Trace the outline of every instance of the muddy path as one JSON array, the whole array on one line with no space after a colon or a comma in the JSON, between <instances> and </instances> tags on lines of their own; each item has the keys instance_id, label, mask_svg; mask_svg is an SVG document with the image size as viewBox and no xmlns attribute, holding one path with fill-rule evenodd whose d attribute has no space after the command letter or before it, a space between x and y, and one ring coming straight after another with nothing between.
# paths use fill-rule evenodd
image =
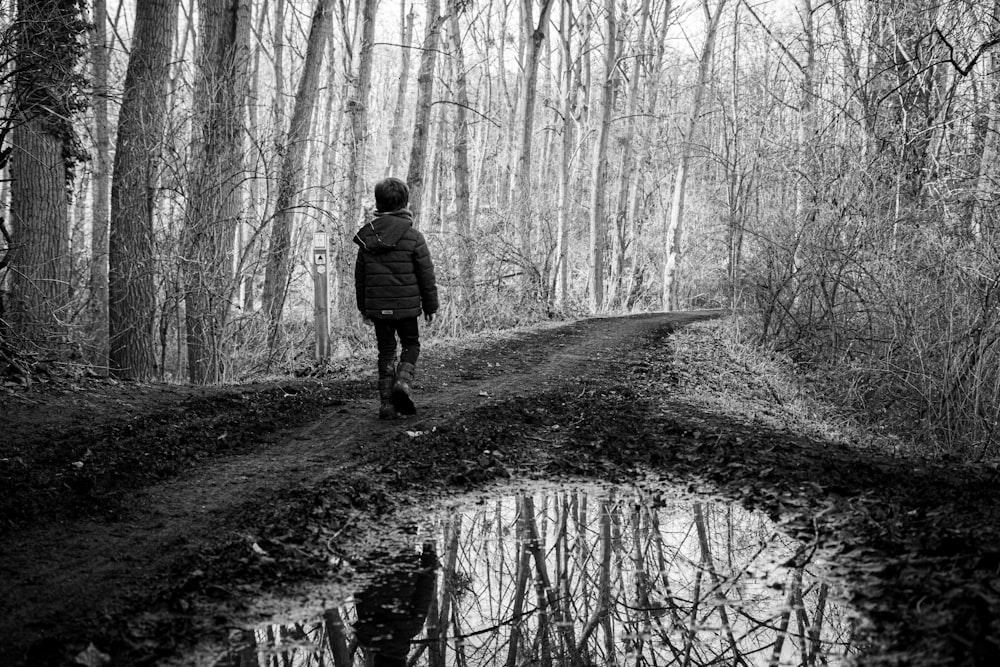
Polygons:
<instances>
[{"instance_id":1,"label":"muddy path","mask_svg":"<svg viewBox=\"0 0 1000 667\"><path fill-rule=\"evenodd\" d=\"M210 391L164 387L85 387L7 395L0 427L10 438L0 452L0 472L11 483L0 550L0 640L5 664L62 665L92 642L117 665L157 664L197 639L235 626L248 600L265 593L281 594L307 583L340 581L355 575L329 558L333 535L340 555L362 561L382 525L423 499L458 493L499 480L571 476L624 481L644 470L739 500L782 521L785 531L836 554L838 575L869 622L861 661L867 664L1000 664L1000 510L996 471L914 459L835 435L791 410L789 398L731 357L707 326L681 351L670 334L718 313L679 313L589 320L527 331L472 345L424 349L416 383L420 414L407 420L380 422L375 418L374 379L342 380L334 377Z\"/></svg>"}]
</instances>

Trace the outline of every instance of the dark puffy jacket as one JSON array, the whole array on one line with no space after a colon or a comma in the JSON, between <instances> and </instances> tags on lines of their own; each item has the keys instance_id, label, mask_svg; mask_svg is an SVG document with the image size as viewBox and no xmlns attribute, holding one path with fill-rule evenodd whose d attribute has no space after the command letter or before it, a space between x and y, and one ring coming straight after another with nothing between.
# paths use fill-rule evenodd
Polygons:
<instances>
[{"instance_id":1,"label":"dark puffy jacket","mask_svg":"<svg viewBox=\"0 0 1000 667\"><path fill-rule=\"evenodd\" d=\"M357 305L362 314L371 318L400 319L419 316L422 312L427 315L435 313L439 307L433 266L428 247L422 234L412 226L412 212L404 210L383 214L376 213L372 220L359 230L353 240L359 247L355 273Z\"/></svg>"}]
</instances>

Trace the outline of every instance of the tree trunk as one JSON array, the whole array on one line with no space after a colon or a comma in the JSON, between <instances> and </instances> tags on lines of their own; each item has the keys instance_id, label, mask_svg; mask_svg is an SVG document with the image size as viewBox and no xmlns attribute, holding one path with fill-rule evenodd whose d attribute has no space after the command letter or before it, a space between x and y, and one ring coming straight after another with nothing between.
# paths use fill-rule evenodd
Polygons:
<instances>
[{"instance_id":1,"label":"tree trunk","mask_svg":"<svg viewBox=\"0 0 1000 667\"><path fill-rule=\"evenodd\" d=\"M809 192L815 192L815 181L816 177L812 155L815 148L814 112L815 102L814 80L816 43L813 25L813 15L812 0L797 0L796 8L802 28L803 39L805 48L805 57L801 65L801 79L799 85L799 110L798 119L797 172L795 179L795 218L798 231L794 234L795 244L792 250L793 277L799 276L802 266L802 245L806 238L811 219L815 217L815 208L810 202L815 201L815 195ZM799 290L793 287L793 294L797 295Z\"/></svg>"},{"instance_id":2,"label":"tree trunk","mask_svg":"<svg viewBox=\"0 0 1000 667\"><path fill-rule=\"evenodd\" d=\"M47 347L60 344L65 334L66 308L68 301L69 256L68 200L65 188L65 167L62 138L48 129L45 119L35 118L24 121L13 131L10 175L12 180L10 213L13 225L10 266L14 269L11 276L11 321L14 332L23 337L26 343Z\"/></svg>"},{"instance_id":3,"label":"tree trunk","mask_svg":"<svg viewBox=\"0 0 1000 667\"><path fill-rule=\"evenodd\" d=\"M275 0L274 15L274 59L273 63L275 92L272 102L272 106L275 128L279 134L284 123L285 103L285 84L284 63L285 33L286 0Z\"/></svg>"},{"instance_id":4,"label":"tree trunk","mask_svg":"<svg viewBox=\"0 0 1000 667\"><path fill-rule=\"evenodd\" d=\"M75 1L21 0L18 4L14 84L15 88L10 160L12 241L8 254L11 270L10 323L15 334L21 336L26 344L47 347L61 344L65 340L70 274L69 241L69 205L67 185L78 148L72 122L76 86L80 83L73 77L77 59L74 44L84 28Z\"/></svg>"},{"instance_id":5,"label":"tree trunk","mask_svg":"<svg viewBox=\"0 0 1000 667\"><path fill-rule=\"evenodd\" d=\"M679 306L679 264L682 253L683 217L686 185L694 137L698 127L705 91L707 87L716 36L722 12L727 0L718 0L713 14L710 9L708 0L702 0L701 4L706 20L706 36L700 56L691 109L688 118L675 177L672 204L666 238L667 242L667 258L664 266L662 299L664 310L676 310Z\"/></svg>"},{"instance_id":6,"label":"tree trunk","mask_svg":"<svg viewBox=\"0 0 1000 667\"><path fill-rule=\"evenodd\" d=\"M157 0L140 3L137 9L134 44L129 61L119 118L111 191L109 262L109 359L112 373L119 377L149 381L155 374L154 335L154 314L156 307L154 224L153 220L167 111L164 99L169 84L169 66L177 23L177 0Z\"/></svg>"},{"instance_id":7,"label":"tree trunk","mask_svg":"<svg viewBox=\"0 0 1000 667\"><path fill-rule=\"evenodd\" d=\"M401 168L402 134L403 125L402 121L407 102L406 98L411 58L411 46L413 38L415 17L412 3L409 13L405 13L405 1L401 0L400 5L400 14L402 30L402 43L400 69L396 101L390 135L389 147L386 156L386 164L384 176L388 177L397 174ZM457 13L453 8L453 15Z\"/></svg>"},{"instance_id":8,"label":"tree trunk","mask_svg":"<svg viewBox=\"0 0 1000 667\"><path fill-rule=\"evenodd\" d=\"M557 312L565 309L569 288L569 227L574 217L571 213L572 201L570 184L572 171L571 167L574 148L574 129L578 87L579 82L575 75L575 69L571 51L573 18L571 0L565 0L561 5L560 27L562 78L563 87L561 112L562 118L561 163L559 167L559 200L557 224L556 277L555 294L553 306Z\"/></svg>"},{"instance_id":9,"label":"tree trunk","mask_svg":"<svg viewBox=\"0 0 1000 667\"><path fill-rule=\"evenodd\" d=\"M407 176L406 180L410 190L410 206L415 223L419 223L424 188L426 155L431 118L431 105L433 97L434 74L438 47L438 37L443 20L440 16L439 0L426 0L425 32L417 81L418 85L413 135Z\"/></svg>"},{"instance_id":10,"label":"tree trunk","mask_svg":"<svg viewBox=\"0 0 1000 667\"><path fill-rule=\"evenodd\" d=\"M305 58L286 139L284 155L278 181L278 189L264 281L263 305L269 320L269 346L272 352L277 344L281 318L291 269L290 242L298 198L304 185L305 163L308 141L317 94L324 51L332 23L333 0L317 0L310 28Z\"/></svg>"},{"instance_id":11,"label":"tree trunk","mask_svg":"<svg viewBox=\"0 0 1000 667\"><path fill-rule=\"evenodd\" d=\"M973 239L980 240L994 230L984 229L995 215L1000 189L1000 53L994 50L988 57L989 66L985 81L985 88L989 97L985 122L986 129L977 174L977 194L973 208L971 227ZM995 0L990 25L994 31L1000 30L1000 0Z\"/></svg>"},{"instance_id":12,"label":"tree trunk","mask_svg":"<svg viewBox=\"0 0 1000 667\"><path fill-rule=\"evenodd\" d=\"M107 15L106 0L94 0L93 11L93 29L91 47L91 61L93 81L94 148L95 156L93 167L93 216L91 242L90 285L90 303L93 332L94 358L98 366L107 364L108 355L108 239L110 204L111 159L110 155L111 143L108 110L108 87L109 51L107 43Z\"/></svg>"},{"instance_id":13,"label":"tree trunk","mask_svg":"<svg viewBox=\"0 0 1000 667\"><path fill-rule=\"evenodd\" d=\"M644 56L641 52L645 49L646 34L650 11L650 0L642 0L639 11L639 31L633 55L632 75L629 83L625 132L621 139L621 170L619 176L617 208L613 238L610 281L608 292L608 304L614 307L622 292L625 267L626 244L631 239L628 228L630 219L634 221L634 216L630 215L629 187L638 188L641 182L635 167L633 144L638 106L638 95L641 66Z\"/></svg>"},{"instance_id":14,"label":"tree trunk","mask_svg":"<svg viewBox=\"0 0 1000 667\"><path fill-rule=\"evenodd\" d=\"M363 0L361 7L361 25L360 42L358 48L358 63L357 74L346 103L345 115L350 122L351 137L348 143L348 162L346 166L348 182L342 217L348 222L358 220L360 204L366 191L365 182L369 146L368 129L368 101L370 96L375 22L378 0Z\"/></svg>"},{"instance_id":15,"label":"tree trunk","mask_svg":"<svg viewBox=\"0 0 1000 667\"><path fill-rule=\"evenodd\" d=\"M531 160L533 141L535 107L539 60L546 33L552 0L542 0L537 25L533 18L533 0L521 0L522 30L525 37L525 47L522 84L518 102L518 114L521 120L520 132L518 136L517 165L510 201L519 220L518 228L521 254L524 265L523 278L526 292L536 287L537 277L533 271L531 239L532 233Z\"/></svg>"},{"instance_id":16,"label":"tree trunk","mask_svg":"<svg viewBox=\"0 0 1000 667\"><path fill-rule=\"evenodd\" d=\"M248 0L199 0L201 46L195 95L190 194L185 220L183 259L182 263L185 300L189 380L196 385L219 382L224 377L223 348L231 298L234 291L233 241L242 213L245 178L243 156L243 123L247 73L250 13Z\"/></svg>"},{"instance_id":17,"label":"tree trunk","mask_svg":"<svg viewBox=\"0 0 1000 667\"><path fill-rule=\"evenodd\" d=\"M614 95L616 54L616 25L614 0L605 0L606 21L605 39L604 80L600 99L601 115L597 141L594 149L589 234L589 305L591 313L596 314L604 308L604 258L606 226L605 213L605 204L607 176L607 149Z\"/></svg>"},{"instance_id":18,"label":"tree trunk","mask_svg":"<svg viewBox=\"0 0 1000 667\"><path fill-rule=\"evenodd\" d=\"M469 133L466 109L470 107L460 22L460 15L464 3L457 0L452 0L450 29L452 45L452 54L455 70L455 89L456 103L454 123L455 185L455 224L459 263L459 304L465 304L469 302L474 286L474 256L471 244L471 217L469 174Z\"/></svg>"},{"instance_id":19,"label":"tree trunk","mask_svg":"<svg viewBox=\"0 0 1000 667\"><path fill-rule=\"evenodd\" d=\"M337 93L338 83L337 74L336 41L332 32L327 44L326 66L323 75L326 79L327 93L323 114L321 135L324 139L321 161L320 179L321 189L319 208L323 213L324 231L330 234L330 252L328 273L329 287L329 311L332 318L342 317L340 305L340 289L347 275L352 269L348 262L343 261L344 249L349 240L345 238L346 234L346 225L336 225L335 189L333 185L336 166L341 114L336 113L336 109L341 100Z\"/></svg>"},{"instance_id":20,"label":"tree trunk","mask_svg":"<svg viewBox=\"0 0 1000 667\"><path fill-rule=\"evenodd\" d=\"M258 236L264 226L263 221L267 219L270 199L268 185L271 175L269 154L264 150L268 143L262 129L263 106L260 91L262 79L262 54L266 51L262 42L270 0L264 0L260 7L255 30L256 39L251 70L248 77L248 134L252 144L248 158L251 170L259 173L258 177L251 179L249 185L250 200L246 216L240 225L238 249L241 253L238 263L239 296L236 302L246 315L253 312L255 303L254 290L255 275L260 268L262 253Z\"/></svg>"}]
</instances>

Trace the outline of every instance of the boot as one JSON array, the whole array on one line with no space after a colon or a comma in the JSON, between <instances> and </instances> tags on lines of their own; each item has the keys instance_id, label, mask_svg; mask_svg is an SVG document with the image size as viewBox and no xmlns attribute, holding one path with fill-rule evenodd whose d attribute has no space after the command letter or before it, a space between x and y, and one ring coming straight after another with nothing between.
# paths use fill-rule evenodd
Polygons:
<instances>
[{"instance_id":1,"label":"boot","mask_svg":"<svg viewBox=\"0 0 1000 667\"><path fill-rule=\"evenodd\" d=\"M407 362L402 362L397 366L395 383L392 387L391 396L392 403L396 411L402 415L411 415L416 414L416 409L411 398L413 377L415 370L415 365Z\"/></svg>"},{"instance_id":2,"label":"boot","mask_svg":"<svg viewBox=\"0 0 1000 667\"><path fill-rule=\"evenodd\" d=\"M393 388L396 380L392 362L385 364L379 364L379 370L378 389L380 401L379 415L379 419L387 420L394 419L398 417L397 411L393 403Z\"/></svg>"}]
</instances>

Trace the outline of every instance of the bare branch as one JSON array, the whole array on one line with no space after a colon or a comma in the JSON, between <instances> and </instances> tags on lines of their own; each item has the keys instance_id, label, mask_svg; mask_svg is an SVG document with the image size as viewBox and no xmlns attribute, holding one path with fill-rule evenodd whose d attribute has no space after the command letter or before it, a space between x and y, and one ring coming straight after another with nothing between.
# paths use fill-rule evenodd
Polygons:
<instances>
[{"instance_id":1,"label":"bare branch","mask_svg":"<svg viewBox=\"0 0 1000 667\"><path fill-rule=\"evenodd\" d=\"M993 47L1000 43L1000 33L994 35L992 38L980 45L972 57L965 66L961 65L955 58L955 49L940 29L939 27L935 26L931 34L936 34L948 50L949 53L948 58L939 62L943 62L950 63L957 72L963 77L968 76L980 58Z\"/></svg>"}]
</instances>

